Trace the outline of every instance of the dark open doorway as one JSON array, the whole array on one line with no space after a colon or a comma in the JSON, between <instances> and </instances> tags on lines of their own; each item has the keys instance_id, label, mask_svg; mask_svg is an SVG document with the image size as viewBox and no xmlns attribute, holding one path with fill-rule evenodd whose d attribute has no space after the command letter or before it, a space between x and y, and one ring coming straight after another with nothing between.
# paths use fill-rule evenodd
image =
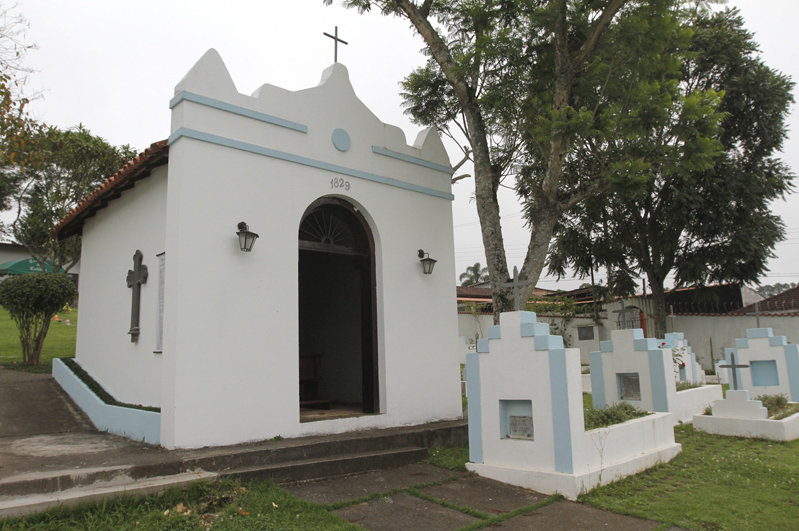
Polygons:
<instances>
[{"instance_id":1,"label":"dark open doorway","mask_svg":"<svg viewBox=\"0 0 799 531\"><path fill-rule=\"evenodd\" d=\"M376 306L374 240L368 224L360 212L349 202L336 198L321 198L307 208L299 229L299 361L300 371L299 394L302 421L379 412L379 390L376 339Z\"/></svg>"}]
</instances>

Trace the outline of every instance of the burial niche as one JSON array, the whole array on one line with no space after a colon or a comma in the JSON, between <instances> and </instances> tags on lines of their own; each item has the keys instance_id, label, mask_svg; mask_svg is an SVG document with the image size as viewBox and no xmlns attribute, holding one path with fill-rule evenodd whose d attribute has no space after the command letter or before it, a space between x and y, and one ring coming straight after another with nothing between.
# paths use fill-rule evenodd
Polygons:
<instances>
[{"instance_id":1,"label":"burial niche","mask_svg":"<svg viewBox=\"0 0 799 531\"><path fill-rule=\"evenodd\" d=\"M374 240L368 224L361 213L350 202L337 198L321 198L307 208L299 228L299 364L300 370L299 393L301 421L320 420L342 416L374 413L379 412L376 334L376 315Z\"/></svg>"}]
</instances>

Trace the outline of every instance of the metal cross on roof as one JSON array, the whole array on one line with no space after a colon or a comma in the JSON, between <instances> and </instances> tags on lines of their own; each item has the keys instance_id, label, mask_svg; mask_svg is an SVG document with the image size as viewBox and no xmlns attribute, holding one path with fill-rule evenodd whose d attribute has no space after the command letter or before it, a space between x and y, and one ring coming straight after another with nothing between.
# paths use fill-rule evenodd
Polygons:
<instances>
[{"instance_id":1,"label":"metal cross on roof","mask_svg":"<svg viewBox=\"0 0 799 531\"><path fill-rule=\"evenodd\" d=\"M532 281L526 280L523 281L518 279L518 270L516 266L514 266L513 273L513 277L512 282L499 284L502 287L513 287L514 307L514 311L520 311L520 287L532 284Z\"/></svg>"},{"instance_id":2,"label":"metal cross on roof","mask_svg":"<svg viewBox=\"0 0 799 531\"><path fill-rule=\"evenodd\" d=\"M340 42L346 45L349 43L343 40L338 37L338 29L336 25L335 27L334 35L330 35L329 33L324 32L323 34L328 37L334 40L334 62L337 63L337 51L338 43Z\"/></svg>"},{"instance_id":3,"label":"metal cross on roof","mask_svg":"<svg viewBox=\"0 0 799 531\"><path fill-rule=\"evenodd\" d=\"M138 249L133 256L134 264L133 270L129 270L126 278L128 287L133 288L132 297L131 326L128 333L131 335L131 342L137 342L138 336L140 332L139 323L139 314L141 290L141 285L146 283L148 275L147 266L142 264L143 254Z\"/></svg>"},{"instance_id":4,"label":"metal cross on roof","mask_svg":"<svg viewBox=\"0 0 799 531\"><path fill-rule=\"evenodd\" d=\"M731 363L727 365L719 365L719 368L729 368L733 369L732 372L733 390L739 390L736 369L743 368L749 368L749 365L736 364L735 357L735 353L730 353Z\"/></svg>"}]
</instances>

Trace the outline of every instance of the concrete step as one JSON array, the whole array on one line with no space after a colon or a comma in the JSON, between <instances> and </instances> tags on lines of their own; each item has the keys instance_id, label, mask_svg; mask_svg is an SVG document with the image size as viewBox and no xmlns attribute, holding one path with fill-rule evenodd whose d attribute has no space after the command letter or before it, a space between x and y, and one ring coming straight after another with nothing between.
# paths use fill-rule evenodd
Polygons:
<instances>
[{"instance_id":1,"label":"concrete step","mask_svg":"<svg viewBox=\"0 0 799 531\"><path fill-rule=\"evenodd\" d=\"M223 476L236 478L247 481L270 478L279 483L284 483L333 477L401 466L417 462L427 457L427 448L408 447L337 456L321 457L216 471L197 470L163 476L137 478L131 477L142 473L133 467L110 467L106 469L86 471L71 475L63 474L5 483L0 501L0 518L20 516L49 509L58 505L74 506L80 503L94 502L120 495L142 495L162 492L168 488L185 485L193 481Z\"/></svg>"},{"instance_id":2,"label":"concrete step","mask_svg":"<svg viewBox=\"0 0 799 531\"><path fill-rule=\"evenodd\" d=\"M225 471L219 474L246 480L259 480L269 478L278 483L288 483L347 475L388 468L394 468L418 462L426 458L428 454L427 448L413 447L403 448L366 452L341 456L306 459L262 466L256 466Z\"/></svg>"}]
</instances>

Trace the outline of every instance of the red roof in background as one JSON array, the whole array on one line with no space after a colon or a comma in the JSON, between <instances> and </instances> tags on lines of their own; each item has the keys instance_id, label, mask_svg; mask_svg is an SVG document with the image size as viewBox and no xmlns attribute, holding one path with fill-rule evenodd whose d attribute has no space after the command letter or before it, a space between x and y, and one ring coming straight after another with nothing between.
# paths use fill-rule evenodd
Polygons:
<instances>
[{"instance_id":1,"label":"red roof in background","mask_svg":"<svg viewBox=\"0 0 799 531\"><path fill-rule=\"evenodd\" d=\"M760 312L767 311L778 311L792 309L799 309L799 287L795 287L787 290L771 297L762 300L756 303L751 304L737 311L736 313L753 313L755 310L755 305L757 305Z\"/></svg>"},{"instance_id":2,"label":"red roof in background","mask_svg":"<svg viewBox=\"0 0 799 531\"><path fill-rule=\"evenodd\" d=\"M107 206L109 202L120 197L122 192L134 187L136 181L148 177L153 169L168 162L168 152L167 139L153 144L143 152L129 162L102 184L59 222L51 232L60 239L64 239L70 236L81 233L85 220L95 215L97 211Z\"/></svg>"},{"instance_id":3,"label":"red roof in background","mask_svg":"<svg viewBox=\"0 0 799 531\"><path fill-rule=\"evenodd\" d=\"M492 292L491 288L473 287L467 287L457 286L456 289L457 298L482 299L490 301L492 300Z\"/></svg>"}]
</instances>

